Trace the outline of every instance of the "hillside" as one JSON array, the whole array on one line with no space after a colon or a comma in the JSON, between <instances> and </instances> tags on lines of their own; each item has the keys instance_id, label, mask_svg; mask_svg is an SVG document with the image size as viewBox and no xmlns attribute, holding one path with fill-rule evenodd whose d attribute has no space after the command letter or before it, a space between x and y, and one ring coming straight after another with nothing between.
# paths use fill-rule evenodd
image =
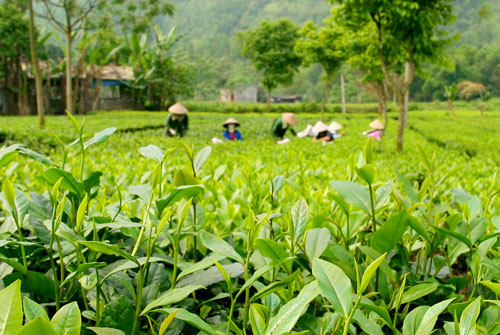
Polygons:
<instances>
[{"instance_id":1,"label":"hillside","mask_svg":"<svg viewBox=\"0 0 500 335\"><path fill-rule=\"evenodd\" d=\"M176 26L184 38L181 44L190 51L215 56L228 55L228 50L233 58L237 53L234 47L234 37L238 31L257 26L263 20L272 20L283 17L291 18L297 25L311 19L317 22L328 16L330 6L324 0L173 0L177 8L175 16L164 20L161 24L166 27ZM479 46L500 40L500 0L455 0L456 24L449 30L461 33L461 43ZM481 17L485 7L489 12L486 18Z\"/></svg>"}]
</instances>

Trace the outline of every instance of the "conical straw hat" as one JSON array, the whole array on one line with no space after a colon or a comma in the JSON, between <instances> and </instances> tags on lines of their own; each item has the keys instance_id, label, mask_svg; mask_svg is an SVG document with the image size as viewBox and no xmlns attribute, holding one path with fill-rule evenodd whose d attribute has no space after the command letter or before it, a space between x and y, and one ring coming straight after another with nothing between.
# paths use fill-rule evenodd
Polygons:
<instances>
[{"instance_id":1,"label":"conical straw hat","mask_svg":"<svg viewBox=\"0 0 500 335\"><path fill-rule=\"evenodd\" d=\"M378 120L376 120L372 122L368 125L373 129L378 130L382 130L386 127Z\"/></svg>"},{"instance_id":2,"label":"conical straw hat","mask_svg":"<svg viewBox=\"0 0 500 335\"><path fill-rule=\"evenodd\" d=\"M315 125L312 130L316 133L320 133L323 132L328 131L328 126L324 123L320 121L318 121Z\"/></svg>"},{"instance_id":3,"label":"conical straw hat","mask_svg":"<svg viewBox=\"0 0 500 335\"><path fill-rule=\"evenodd\" d=\"M170 113L178 115L183 115L188 113L188 111L181 103L177 103L173 105L167 110L170 112Z\"/></svg>"},{"instance_id":4,"label":"conical straw hat","mask_svg":"<svg viewBox=\"0 0 500 335\"><path fill-rule=\"evenodd\" d=\"M237 120L233 118L231 118L227 119L224 123L223 126L227 128L227 127L229 124L233 124L237 127L241 125L240 124Z\"/></svg>"},{"instance_id":5,"label":"conical straw hat","mask_svg":"<svg viewBox=\"0 0 500 335\"><path fill-rule=\"evenodd\" d=\"M334 132L338 131L344 127L339 123L334 121L329 125L328 129L329 131Z\"/></svg>"},{"instance_id":6,"label":"conical straw hat","mask_svg":"<svg viewBox=\"0 0 500 335\"><path fill-rule=\"evenodd\" d=\"M293 126L297 124L298 122L294 114L292 113L285 113L283 114L282 115L282 120L289 125Z\"/></svg>"}]
</instances>

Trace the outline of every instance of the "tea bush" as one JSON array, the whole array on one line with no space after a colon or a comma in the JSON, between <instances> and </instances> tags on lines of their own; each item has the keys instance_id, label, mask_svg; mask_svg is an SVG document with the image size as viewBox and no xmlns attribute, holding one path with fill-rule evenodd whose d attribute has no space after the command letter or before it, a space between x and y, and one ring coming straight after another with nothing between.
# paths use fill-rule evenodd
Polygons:
<instances>
[{"instance_id":1,"label":"tea bush","mask_svg":"<svg viewBox=\"0 0 500 335\"><path fill-rule=\"evenodd\" d=\"M329 145L313 144L310 139L295 139L281 147L267 133L275 114L238 114L245 142L210 145L210 138L220 136L227 113L191 113L188 137L182 140L159 137L166 113L98 113L85 118L49 117L47 130L39 131L33 118L1 118L0 131L10 135L0 153L2 180L0 239L0 301L0 334L284 334L500 334L500 291L500 209L497 169L500 164L498 112L479 118L475 112L460 111L454 119L445 112L419 111L410 115L405 154L395 155L396 120L391 119L383 142L370 142L361 134L374 116L367 114L327 115L344 125L347 135ZM314 123L318 115L300 114L298 129Z\"/></svg>"}]
</instances>

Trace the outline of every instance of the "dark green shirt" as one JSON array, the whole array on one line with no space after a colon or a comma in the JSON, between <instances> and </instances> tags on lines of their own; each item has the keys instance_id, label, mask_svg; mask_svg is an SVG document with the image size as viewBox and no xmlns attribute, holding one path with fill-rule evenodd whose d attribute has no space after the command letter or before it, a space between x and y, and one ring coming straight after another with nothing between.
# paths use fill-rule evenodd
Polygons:
<instances>
[{"instance_id":1,"label":"dark green shirt","mask_svg":"<svg viewBox=\"0 0 500 335\"><path fill-rule=\"evenodd\" d=\"M186 135L188 129L189 123L188 117L186 114L183 119L177 119L179 118L173 119L171 114L170 113L167 117L166 121L165 134L167 136L172 136L168 130L169 129L174 129L176 132L178 136L182 137Z\"/></svg>"},{"instance_id":2,"label":"dark green shirt","mask_svg":"<svg viewBox=\"0 0 500 335\"><path fill-rule=\"evenodd\" d=\"M288 130L290 130L293 135L296 136L296 134L295 130L291 127L284 123L281 117L279 117L273 121L270 131L272 135L281 139L283 138L287 131Z\"/></svg>"}]
</instances>

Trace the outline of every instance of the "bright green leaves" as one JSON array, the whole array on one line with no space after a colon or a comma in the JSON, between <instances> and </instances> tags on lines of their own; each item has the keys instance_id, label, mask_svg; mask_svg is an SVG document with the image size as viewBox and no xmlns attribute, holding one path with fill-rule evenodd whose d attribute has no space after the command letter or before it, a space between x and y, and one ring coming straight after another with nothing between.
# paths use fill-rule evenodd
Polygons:
<instances>
[{"instance_id":1,"label":"bright green leaves","mask_svg":"<svg viewBox=\"0 0 500 335\"><path fill-rule=\"evenodd\" d=\"M365 182L370 185L374 183L376 175L376 171L374 166L370 164L367 164L356 170L357 175Z\"/></svg>"},{"instance_id":2,"label":"bright green leaves","mask_svg":"<svg viewBox=\"0 0 500 335\"><path fill-rule=\"evenodd\" d=\"M149 158L157 162L162 162L164 158L164 151L157 146L155 145L147 145L149 146L139 148L139 153L144 157Z\"/></svg>"},{"instance_id":3,"label":"bright green leaves","mask_svg":"<svg viewBox=\"0 0 500 335\"><path fill-rule=\"evenodd\" d=\"M293 235L292 237L295 243L298 243L299 240L304 234L307 222L309 218L309 209L307 203L304 199L300 199L292 208L291 214L292 216L292 229Z\"/></svg>"},{"instance_id":4,"label":"bright green leaves","mask_svg":"<svg viewBox=\"0 0 500 335\"><path fill-rule=\"evenodd\" d=\"M54 316L51 321L52 326L58 335L79 335L81 327L81 320L80 311L76 302L63 306Z\"/></svg>"},{"instance_id":5,"label":"bright green leaves","mask_svg":"<svg viewBox=\"0 0 500 335\"><path fill-rule=\"evenodd\" d=\"M28 322L33 320L38 317L41 317L47 319L45 320L50 320L44 308L34 301L28 298L29 297L24 297L23 302L24 312L26 319Z\"/></svg>"},{"instance_id":6,"label":"bright green leaves","mask_svg":"<svg viewBox=\"0 0 500 335\"><path fill-rule=\"evenodd\" d=\"M266 335L280 335L289 333L292 329L311 301L315 299L320 292L318 281L313 281L302 289L297 297L291 300L280 309L277 315L271 318L264 333Z\"/></svg>"},{"instance_id":7,"label":"bright green leaves","mask_svg":"<svg viewBox=\"0 0 500 335\"><path fill-rule=\"evenodd\" d=\"M372 242L371 247L382 253L391 251L401 240L409 224L410 216L405 210L397 215L392 217L379 228L374 234L372 238Z\"/></svg>"},{"instance_id":8,"label":"bright green leaves","mask_svg":"<svg viewBox=\"0 0 500 335\"><path fill-rule=\"evenodd\" d=\"M218 254L225 256L238 262L242 264L245 263L243 259L227 242L215 235L202 230L200 233L200 238L205 247Z\"/></svg>"},{"instance_id":9,"label":"bright green leaves","mask_svg":"<svg viewBox=\"0 0 500 335\"><path fill-rule=\"evenodd\" d=\"M21 281L17 281L6 288L0 291L0 328L0 335L32 335L36 334L53 335L80 335L81 331L81 318L80 311L76 302L71 303L59 309L50 322L44 309L35 302L27 298L24 299L24 307L27 323L23 327L23 308L21 300Z\"/></svg>"},{"instance_id":10,"label":"bright green leaves","mask_svg":"<svg viewBox=\"0 0 500 335\"><path fill-rule=\"evenodd\" d=\"M361 296L368 286L372 278L373 277L383 261L384 261L386 255L385 253L382 255L372 263L368 266L363 276L359 287L358 288L358 296Z\"/></svg>"},{"instance_id":11,"label":"bright green leaves","mask_svg":"<svg viewBox=\"0 0 500 335\"><path fill-rule=\"evenodd\" d=\"M329 230L325 228L319 228L315 229L308 230L306 238L305 247L305 251L307 256L311 262L315 259L320 257L326 249L331 238L331 234Z\"/></svg>"},{"instance_id":12,"label":"bright green leaves","mask_svg":"<svg viewBox=\"0 0 500 335\"><path fill-rule=\"evenodd\" d=\"M209 157L212 151L212 147L208 146L199 151L195 157L193 161L193 168L196 174L198 174Z\"/></svg>"},{"instance_id":13,"label":"bright green leaves","mask_svg":"<svg viewBox=\"0 0 500 335\"><path fill-rule=\"evenodd\" d=\"M42 317L38 317L33 320L29 322L20 329L15 335L32 335L36 334L51 335L64 335L64 333L58 333L54 328L49 321Z\"/></svg>"},{"instance_id":14,"label":"bright green leaves","mask_svg":"<svg viewBox=\"0 0 500 335\"><path fill-rule=\"evenodd\" d=\"M117 129L118 128L112 127L111 128L107 128L103 130L100 132L94 134L94 136L84 143L84 149L86 149L92 145L98 143L102 143L107 140L110 136L114 134Z\"/></svg>"},{"instance_id":15,"label":"bright green leaves","mask_svg":"<svg viewBox=\"0 0 500 335\"><path fill-rule=\"evenodd\" d=\"M10 180L6 178L2 186L2 189L7 202L12 211L15 211L15 191L14 187L10 181Z\"/></svg>"},{"instance_id":16,"label":"bright green leaves","mask_svg":"<svg viewBox=\"0 0 500 335\"><path fill-rule=\"evenodd\" d=\"M371 215L370 204L370 195L368 190L362 186L356 183L344 181L331 181L330 184L331 187L339 192L343 199L352 205L362 210L367 214Z\"/></svg>"},{"instance_id":17,"label":"bright green leaves","mask_svg":"<svg viewBox=\"0 0 500 335\"><path fill-rule=\"evenodd\" d=\"M0 335L15 335L22 325L23 319L23 315L21 297L21 281L17 281L12 284L6 288L0 291Z\"/></svg>"},{"instance_id":18,"label":"bright green leaves","mask_svg":"<svg viewBox=\"0 0 500 335\"><path fill-rule=\"evenodd\" d=\"M313 273L318 281L318 286L321 293L332 305L337 313L346 319L351 312L353 301L353 295L351 281L339 267L321 259L316 259L313 264Z\"/></svg>"},{"instance_id":19,"label":"bright green leaves","mask_svg":"<svg viewBox=\"0 0 500 335\"><path fill-rule=\"evenodd\" d=\"M443 312L454 299L450 299L434 305L433 307L423 306L418 307L409 313L406 317L404 321L403 328L403 335L429 335L433 332L435 324L439 315Z\"/></svg>"},{"instance_id":20,"label":"bright green leaves","mask_svg":"<svg viewBox=\"0 0 500 335\"><path fill-rule=\"evenodd\" d=\"M144 308L141 315L144 315L151 311L160 307L165 307L183 300L196 290L205 288L202 286L187 286L180 288L176 288L167 292L158 298L153 301Z\"/></svg>"},{"instance_id":21,"label":"bright green leaves","mask_svg":"<svg viewBox=\"0 0 500 335\"><path fill-rule=\"evenodd\" d=\"M411 302L427 295L433 292L438 288L439 284L435 283L425 283L414 286L413 286L405 292L403 293L401 302L402 304Z\"/></svg>"}]
</instances>

